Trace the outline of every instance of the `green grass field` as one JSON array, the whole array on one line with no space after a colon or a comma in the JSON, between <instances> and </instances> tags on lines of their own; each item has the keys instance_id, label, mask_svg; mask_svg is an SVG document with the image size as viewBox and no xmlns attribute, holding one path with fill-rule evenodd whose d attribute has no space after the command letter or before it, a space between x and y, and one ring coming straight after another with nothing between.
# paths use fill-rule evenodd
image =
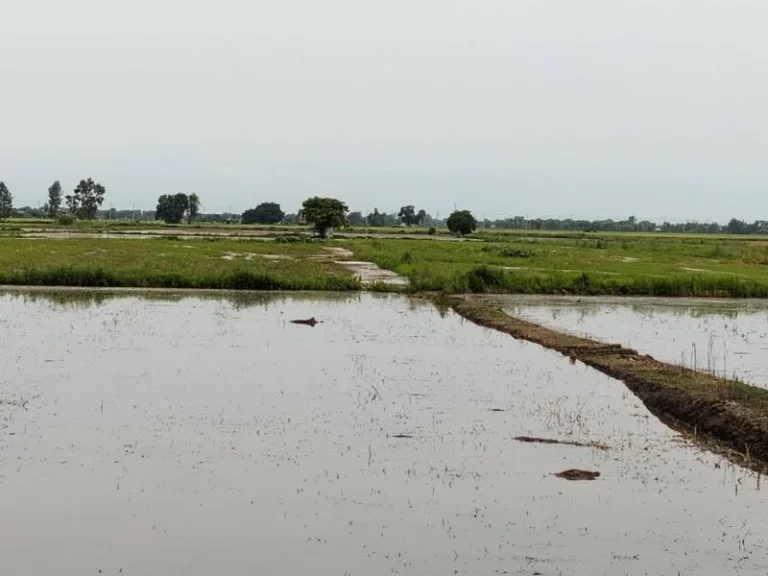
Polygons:
<instances>
[{"instance_id":1,"label":"green grass field","mask_svg":"<svg viewBox=\"0 0 768 576\"><path fill-rule=\"evenodd\" d=\"M0 283L9 285L229 289L270 290L359 290L361 286L348 270L333 263L318 245L310 244L283 244L214 239L188 241L164 238L140 240L136 239L14 239L0 239Z\"/></svg>"},{"instance_id":2,"label":"green grass field","mask_svg":"<svg viewBox=\"0 0 768 576\"><path fill-rule=\"evenodd\" d=\"M0 237L0 284L233 289L276 290L360 290L362 284L324 248L343 247L354 252L354 259L373 262L410 279L412 291L527 293L556 294L740 297L768 297L768 241L760 238L621 234L505 236L478 236L471 241L438 241L429 239L365 238L328 241L325 247L312 243L288 243L216 237L212 238L180 239L167 234L155 238L41 239ZM376 290L397 290L391 286L377 285Z\"/></svg>"},{"instance_id":3,"label":"green grass field","mask_svg":"<svg viewBox=\"0 0 768 576\"><path fill-rule=\"evenodd\" d=\"M731 240L717 237L658 235L543 236L520 238L514 236L482 242L435 242L415 240L381 239L345 241L343 245L354 251L356 258L370 261L409 278L413 289L418 291L471 292L502 292L555 294L562 293L592 295L605 294L630 295L741 297L768 297L768 241L752 239Z\"/></svg>"}]
</instances>

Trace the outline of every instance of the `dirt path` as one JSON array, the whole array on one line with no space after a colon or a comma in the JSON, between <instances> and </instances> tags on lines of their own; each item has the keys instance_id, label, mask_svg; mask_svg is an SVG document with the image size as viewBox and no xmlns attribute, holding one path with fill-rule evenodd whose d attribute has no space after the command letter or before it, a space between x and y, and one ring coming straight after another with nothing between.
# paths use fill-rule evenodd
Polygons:
<instances>
[{"instance_id":1,"label":"dirt path","mask_svg":"<svg viewBox=\"0 0 768 576\"><path fill-rule=\"evenodd\" d=\"M405 287L409 285L408 279L397 274L389 270L383 269L374 263L365 261L360 261L352 260L354 253L346 248L336 247L327 247L322 250L326 253L315 259L322 259L331 261L338 265L344 266L352 271L355 276L359 277L363 286L369 287L379 283L391 286L400 286Z\"/></svg>"},{"instance_id":2,"label":"dirt path","mask_svg":"<svg viewBox=\"0 0 768 576\"><path fill-rule=\"evenodd\" d=\"M474 323L506 333L518 339L530 341L568 356L574 362L579 361L625 383L653 413L674 419L690 428L696 436L716 442L722 452L737 451L728 455L742 464L763 471L768 469L768 391L659 361L617 344L607 344L555 331L511 316L481 297L461 296L449 298L449 305L459 314Z\"/></svg>"}]
</instances>

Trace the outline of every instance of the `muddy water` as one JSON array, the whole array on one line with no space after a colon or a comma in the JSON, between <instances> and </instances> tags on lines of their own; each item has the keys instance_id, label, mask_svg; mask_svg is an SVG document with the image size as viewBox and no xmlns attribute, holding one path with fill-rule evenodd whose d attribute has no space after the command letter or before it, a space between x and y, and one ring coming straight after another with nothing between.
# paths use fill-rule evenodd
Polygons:
<instances>
[{"instance_id":1,"label":"muddy water","mask_svg":"<svg viewBox=\"0 0 768 576\"><path fill-rule=\"evenodd\" d=\"M553 298L505 297L497 299L505 310L519 317L557 329L631 347L658 359L729 377L735 376L757 386L768 387L768 301L763 301L667 299Z\"/></svg>"},{"instance_id":2,"label":"muddy water","mask_svg":"<svg viewBox=\"0 0 768 576\"><path fill-rule=\"evenodd\" d=\"M147 300L134 296L71 302L0 295L0 342L4 360L0 383L0 557L6 574L251 575L256 574L371 575L398 574L687 575L764 574L768 564L766 496L753 476L691 446L649 414L622 384L548 351L397 297L268 298ZM515 442L518 435L607 443L611 450ZM552 475L573 467L602 473L595 482L569 482ZM312 316L323 322L312 328L288 322Z\"/></svg>"}]
</instances>

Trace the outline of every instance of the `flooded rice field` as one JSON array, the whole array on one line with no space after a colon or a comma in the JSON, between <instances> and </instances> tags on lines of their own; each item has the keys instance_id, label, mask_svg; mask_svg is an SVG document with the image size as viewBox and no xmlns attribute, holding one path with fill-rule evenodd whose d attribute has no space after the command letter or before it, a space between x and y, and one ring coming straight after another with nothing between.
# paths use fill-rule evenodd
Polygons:
<instances>
[{"instance_id":1,"label":"flooded rice field","mask_svg":"<svg viewBox=\"0 0 768 576\"><path fill-rule=\"evenodd\" d=\"M651 415L623 384L547 350L471 324L454 315L401 297L364 295L324 297L144 298L137 295L92 299L0 294L0 345L5 356L0 381L0 551L4 573L19 575L57 574L200 575L306 574L323 575L681 575L765 574L768 563L768 519L763 512L765 493L757 476L696 447ZM318 319L313 328L291 320ZM540 443L536 439L559 440L568 444Z\"/></svg>"},{"instance_id":2,"label":"flooded rice field","mask_svg":"<svg viewBox=\"0 0 768 576\"><path fill-rule=\"evenodd\" d=\"M768 387L768 302L744 300L705 301L686 299L650 299L520 297L498 297L499 304L512 315L556 329L612 343L621 344L664 361L740 379L756 386Z\"/></svg>"}]
</instances>

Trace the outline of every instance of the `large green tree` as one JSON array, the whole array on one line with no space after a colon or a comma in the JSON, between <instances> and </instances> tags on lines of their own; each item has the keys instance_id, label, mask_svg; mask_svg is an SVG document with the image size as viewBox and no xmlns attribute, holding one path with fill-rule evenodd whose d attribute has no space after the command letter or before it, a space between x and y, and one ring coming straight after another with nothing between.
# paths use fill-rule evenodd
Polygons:
<instances>
[{"instance_id":1,"label":"large green tree","mask_svg":"<svg viewBox=\"0 0 768 576\"><path fill-rule=\"evenodd\" d=\"M416 214L414 205L410 205L401 207L401 208L398 214L398 218L401 222L407 226L411 226L416 222L414 222Z\"/></svg>"},{"instance_id":2,"label":"large green tree","mask_svg":"<svg viewBox=\"0 0 768 576\"><path fill-rule=\"evenodd\" d=\"M426 211L421 210L417 213L413 205L409 205L401 207L401 208L398 214L398 219L404 224L409 227L415 225L422 224L426 215Z\"/></svg>"},{"instance_id":3,"label":"large green tree","mask_svg":"<svg viewBox=\"0 0 768 576\"><path fill-rule=\"evenodd\" d=\"M346 215L349 209L346 204L336 199L315 196L304 201L299 216L306 222L313 225L316 232L321 238L325 238L329 230L333 228L344 227L347 223Z\"/></svg>"},{"instance_id":4,"label":"large green tree","mask_svg":"<svg viewBox=\"0 0 768 576\"><path fill-rule=\"evenodd\" d=\"M158 199L157 207L155 213L155 219L163 221L170 224L176 224L181 223L189 208L189 197L183 193L178 193L173 195L161 195Z\"/></svg>"},{"instance_id":5,"label":"large green tree","mask_svg":"<svg viewBox=\"0 0 768 576\"><path fill-rule=\"evenodd\" d=\"M199 214L200 208L200 200L197 194L194 193L189 195L188 200L187 222L190 224L196 220Z\"/></svg>"},{"instance_id":6,"label":"large green tree","mask_svg":"<svg viewBox=\"0 0 768 576\"><path fill-rule=\"evenodd\" d=\"M464 210L460 210L452 213L446 221L446 225L449 231L457 235L468 235L475 231L477 223L470 211Z\"/></svg>"},{"instance_id":7,"label":"large green tree","mask_svg":"<svg viewBox=\"0 0 768 576\"><path fill-rule=\"evenodd\" d=\"M749 233L749 226L746 222L739 220L733 217L729 222L726 228L727 233L732 234L745 234Z\"/></svg>"},{"instance_id":8,"label":"large green tree","mask_svg":"<svg viewBox=\"0 0 768 576\"><path fill-rule=\"evenodd\" d=\"M81 180L72 194L65 197L66 203L70 213L80 219L90 220L95 218L99 208L103 203L106 190L104 186L89 178L86 180Z\"/></svg>"},{"instance_id":9,"label":"large green tree","mask_svg":"<svg viewBox=\"0 0 768 576\"><path fill-rule=\"evenodd\" d=\"M49 186L48 193L47 212L49 217L56 218L61 207L62 199L62 188L60 183L57 179L50 188Z\"/></svg>"},{"instance_id":10,"label":"large green tree","mask_svg":"<svg viewBox=\"0 0 768 576\"><path fill-rule=\"evenodd\" d=\"M13 198L11 193L8 188L4 182L0 182L0 219L7 219L11 216L13 208Z\"/></svg>"},{"instance_id":11,"label":"large green tree","mask_svg":"<svg viewBox=\"0 0 768 576\"><path fill-rule=\"evenodd\" d=\"M279 204L272 202L266 202L260 204L254 208L245 211L242 215L241 219L243 224L276 224L282 221L285 215Z\"/></svg>"}]
</instances>

